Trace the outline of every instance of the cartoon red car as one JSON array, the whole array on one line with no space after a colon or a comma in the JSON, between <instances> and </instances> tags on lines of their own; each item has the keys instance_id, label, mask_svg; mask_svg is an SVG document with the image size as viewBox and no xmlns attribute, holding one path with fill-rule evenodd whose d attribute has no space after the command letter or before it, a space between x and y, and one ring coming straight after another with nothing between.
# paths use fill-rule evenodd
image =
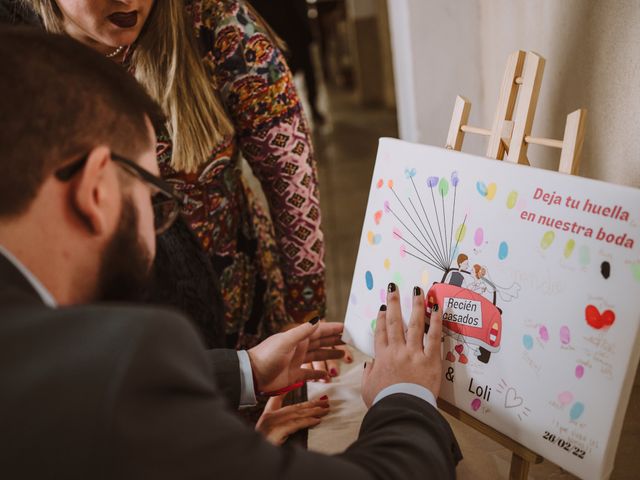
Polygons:
<instances>
[{"instance_id":1,"label":"cartoon red car","mask_svg":"<svg viewBox=\"0 0 640 480\"><path fill-rule=\"evenodd\" d=\"M435 303L442 310L443 329L444 333L476 350L476 356L482 363L488 363L491 353L499 352L502 329L501 311L496 305L496 292L494 288L492 301L477 293L461 286L455 284L445 283L446 278L454 269L446 270L441 283L435 282L430 289L426 298L426 314L429 319Z\"/></svg>"}]
</instances>

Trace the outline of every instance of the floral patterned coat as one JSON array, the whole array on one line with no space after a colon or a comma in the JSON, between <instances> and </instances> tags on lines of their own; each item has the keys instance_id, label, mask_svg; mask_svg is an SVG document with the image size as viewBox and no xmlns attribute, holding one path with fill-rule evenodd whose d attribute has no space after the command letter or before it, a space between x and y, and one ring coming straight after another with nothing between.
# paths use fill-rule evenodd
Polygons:
<instances>
[{"instance_id":1,"label":"floral patterned coat","mask_svg":"<svg viewBox=\"0 0 640 480\"><path fill-rule=\"evenodd\" d=\"M183 218L195 235L218 275L222 295L227 347L247 348L293 321L302 319L312 311L324 315L325 305L323 243L316 168L309 131L291 75L282 54L243 3L237 0L192 0L186 2L194 22L195 33L204 51L203 63L211 79L211 86L218 92L234 125L235 134L213 148L210 159L194 173L177 172L170 166L171 141L165 134L158 137L158 158L162 175L178 190L190 196L196 203L183 212ZM269 204L272 222L265 214L244 181L240 168L240 154L246 159L262 186Z\"/></svg>"}]
</instances>

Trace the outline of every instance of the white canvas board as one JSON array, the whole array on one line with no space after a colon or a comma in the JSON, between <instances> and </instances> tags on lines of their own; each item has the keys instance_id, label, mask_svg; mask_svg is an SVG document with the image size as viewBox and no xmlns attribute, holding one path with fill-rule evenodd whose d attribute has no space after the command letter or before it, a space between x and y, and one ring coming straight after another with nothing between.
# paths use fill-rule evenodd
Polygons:
<instances>
[{"instance_id":1,"label":"white canvas board","mask_svg":"<svg viewBox=\"0 0 640 480\"><path fill-rule=\"evenodd\" d=\"M373 357L373 332L379 305L385 302L387 283L394 282L400 287L404 316L410 312L412 289L415 284L432 293L448 320L443 338L443 380L441 397L567 470L585 479L604 479L612 469L622 423L639 358L638 338L640 317L640 190L393 139L381 139L373 177L346 316L344 340ZM445 267L453 268L443 280Z\"/></svg>"}]
</instances>

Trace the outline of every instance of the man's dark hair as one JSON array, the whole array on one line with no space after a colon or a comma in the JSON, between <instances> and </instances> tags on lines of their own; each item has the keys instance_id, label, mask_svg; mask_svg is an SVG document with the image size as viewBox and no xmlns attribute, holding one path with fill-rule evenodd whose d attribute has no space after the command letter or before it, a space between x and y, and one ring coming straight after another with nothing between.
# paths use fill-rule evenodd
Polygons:
<instances>
[{"instance_id":1,"label":"man's dark hair","mask_svg":"<svg viewBox=\"0 0 640 480\"><path fill-rule=\"evenodd\" d=\"M108 145L113 151L135 159L149 144L149 135L144 117L148 117L157 129L162 125L162 114L160 108L126 70L98 53L66 36L50 34L33 28L0 27L0 97L0 216L15 216L25 211L35 197L45 178L64 163L79 157L98 145Z\"/></svg>"}]
</instances>

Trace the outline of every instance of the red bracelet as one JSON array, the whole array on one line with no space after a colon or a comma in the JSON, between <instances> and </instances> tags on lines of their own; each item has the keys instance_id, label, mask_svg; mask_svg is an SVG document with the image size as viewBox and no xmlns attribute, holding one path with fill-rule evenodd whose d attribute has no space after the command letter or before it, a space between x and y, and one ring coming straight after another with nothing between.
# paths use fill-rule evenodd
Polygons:
<instances>
[{"instance_id":1,"label":"red bracelet","mask_svg":"<svg viewBox=\"0 0 640 480\"><path fill-rule=\"evenodd\" d=\"M303 381L298 381L298 382L277 390L266 392L260 392L260 395L267 396L278 396L299 388L303 386L306 383ZM254 383L255 385L255 380Z\"/></svg>"}]
</instances>

